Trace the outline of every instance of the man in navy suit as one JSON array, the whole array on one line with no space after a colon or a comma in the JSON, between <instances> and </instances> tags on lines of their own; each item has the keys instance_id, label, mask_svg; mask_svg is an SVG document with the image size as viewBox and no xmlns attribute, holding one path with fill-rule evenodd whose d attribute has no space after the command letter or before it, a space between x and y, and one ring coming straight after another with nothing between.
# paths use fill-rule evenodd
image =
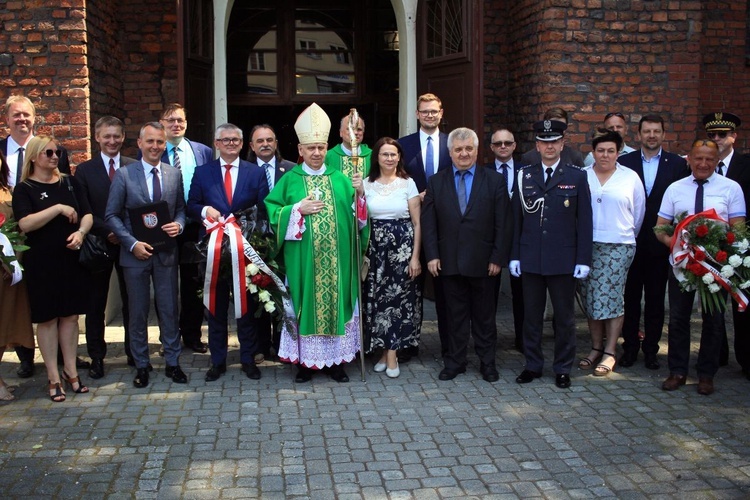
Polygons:
<instances>
[{"instance_id":1,"label":"man in navy suit","mask_svg":"<svg viewBox=\"0 0 750 500\"><path fill-rule=\"evenodd\" d=\"M268 124L255 125L251 132L251 142L247 160L263 170L268 188L268 193L272 190L281 177L295 167L296 163L283 159L278 148L278 143L274 129ZM279 332L272 327L272 319L269 313L264 311L258 319L257 327L258 337L258 351L255 356L256 364L261 362L271 354L271 345L278 352L280 339Z\"/></svg>"},{"instance_id":2,"label":"man in navy suit","mask_svg":"<svg viewBox=\"0 0 750 500\"><path fill-rule=\"evenodd\" d=\"M178 237L180 286L180 310L179 329L184 345L197 353L205 353L207 349L201 338L201 327L203 320L203 310L199 292L203 284L201 279L200 266L201 258L195 248L202 227L199 220L188 219L184 232ZM214 159L211 148L201 143L188 140L185 136L187 126L186 109L178 103L171 103L163 110L160 121L166 130L167 146L160 160L181 170L183 179L183 191L187 196L196 167L210 162Z\"/></svg>"},{"instance_id":3,"label":"man in navy suit","mask_svg":"<svg viewBox=\"0 0 750 500\"><path fill-rule=\"evenodd\" d=\"M421 218L424 249L430 274L441 278L446 300L450 334L444 361L444 368L439 375L440 380L450 380L466 370L466 359L470 335L474 338L475 351L480 360L480 372L484 380L491 383L499 380L495 358L497 335L495 319L496 305L494 289L502 265L506 264L510 244L508 191L503 176L484 168L477 168L478 138L473 130L459 127L450 133L448 143L453 167L438 173L429 180Z\"/></svg>"},{"instance_id":4,"label":"man in navy suit","mask_svg":"<svg viewBox=\"0 0 750 500\"><path fill-rule=\"evenodd\" d=\"M719 152L719 163L717 167L717 172L738 183L742 189L746 206L750 208L750 155L735 150L733 146L737 136L736 130L741 124L741 119L732 113L722 112L715 112L704 115L703 122L707 136L718 144ZM738 305L736 301L732 301L733 321L735 338L734 343L735 356L742 369L744 375L750 380L750 312L738 312ZM728 365L728 341L724 324L721 324L724 328L720 358L720 366Z\"/></svg>"},{"instance_id":5,"label":"man in navy suit","mask_svg":"<svg viewBox=\"0 0 750 500\"><path fill-rule=\"evenodd\" d=\"M650 114L642 116L638 128L638 139L641 143L641 149L618 157L618 162L636 172L643 183L647 197L645 215L641 231L637 237L636 254L629 270L624 294L625 304L624 321L622 330L624 355L618 360L621 367L629 367L635 363L639 350L643 350L646 368L655 370L660 367L657 357L665 316L664 300L670 268L668 260L669 249L658 241L653 231L664 193L670 184L688 175L690 171L685 160L678 155L662 150L665 134L664 119L658 115ZM644 339L641 346L638 336L640 327L642 295L645 295L644 318Z\"/></svg>"},{"instance_id":6,"label":"man in navy suit","mask_svg":"<svg viewBox=\"0 0 750 500\"><path fill-rule=\"evenodd\" d=\"M236 212L248 209L260 204L268 193L268 188L263 170L239 158L243 140L242 129L228 123L218 126L215 133L215 145L220 154L219 158L196 169L190 189L187 208L188 214L192 219L218 221ZM220 276L211 292L215 299L215 313L208 313L209 335L209 345L211 356L211 365L205 376L206 381L216 381L226 370L227 345L228 339L227 314L233 285L231 277ZM244 257L240 257L242 277L241 287L247 296L248 308L246 313L236 319L242 369L250 379L261 379L261 374L254 361L258 343L254 308L257 304L245 288L244 269Z\"/></svg>"},{"instance_id":7,"label":"man in navy suit","mask_svg":"<svg viewBox=\"0 0 750 500\"><path fill-rule=\"evenodd\" d=\"M517 172L521 165L516 165L513 155L516 148L516 143L513 133L506 128L500 127L491 136L490 146L495 158L493 162L489 163L486 167L501 174L506 182L509 198L513 197L515 184L513 181ZM511 275L510 279L515 339L514 343L516 350L522 352L523 346L523 304L522 277L515 277ZM501 282L499 274L495 286L495 303L497 304ZM513 224L511 219L508 224Z\"/></svg>"},{"instance_id":8,"label":"man in navy suit","mask_svg":"<svg viewBox=\"0 0 750 500\"><path fill-rule=\"evenodd\" d=\"M593 240L593 229L591 199L586 173L574 165L563 165L560 158L566 124L555 120L544 120L533 124L542 162L523 168L517 178L516 194L513 198L514 234L509 271L516 277L523 275L524 315L523 337L526 362L525 368L515 381L522 385L542 376L544 361L541 347L544 311L548 291L553 306L555 339L553 369L556 375L555 383L558 388L570 388L570 372L576 353L575 314L575 299L576 279L586 279L590 270Z\"/></svg>"},{"instance_id":9,"label":"man in navy suit","mask_svg":"<svg viewBox=\"0 0 750 500\"><path fill-rule=\"evenodd\" d=\"M421 200L424 201L428 181L431 176L440 171L451 167L451 160L447 144L449 136L438 129L443 116L442 102L436 95L428 93L420 96L417 102L416 116L420 127L418 132L403 137L398 140L403 150L403 160L406 171L414 181L420 193ZM447 353L449 339L448 332L445 300L439 278L430 276L433 285L442 355ZM399 352L398 358L401 363L407 361L413 356L418 355L418 347L410 347ZM425 278L430 273L422 273L418 278L420 286L424 290ZM427 267L424 251L420 254L422 269Z\"/></svg>"},{"instance_id":10,"label":"man in navy suit","mask_svg":"<svg viewBox=\"0 0 750 500\"><path fill-rule=\"evenodd\" d=\"M160 161L166 144L166 136L163 125L157 122L150 122L141 127L138 142L143 160L120 168L115 174L110 190L105 217L106 222L121 244L120 261L123 270L129 298L130 330L130 344L137 370L133 385L138 388L147 387L149 382L148 320L151 283L153 279L154 295L158 309L159 330L166 363L165 375L177 383L187 383L187 377L178 364L181 351L177 318L177 269L178 253L176 248L155 252L151 245L134 237L129 211L160 201L167 201L169 221L158 220L157 224L171 238L176 238L185 226L185 204L181 171Z\"/></svg>"},{"instance_id":11,"label":"man in navy suit","mask_svg":"<svg viewBox=\"0 0 750 500\"><path fill-rule=\"evenodd\" d=\"M122 267L119 262L120 242L104 220L111 182L116 172L120 167L136 162L135 159L121 156L120 152L125 138L123 122L114 116L104 116L95 123L95 139L100 148L100 153L77 166L75 176L85 192L92 210L94 220L91 233L102 238L106 241L109 253L114 257L114 265L118 278L122 308L122 314L125 333L124 339L125 349L129 364L134 365L130 348L128 296ZM105 339L105 311L113 265L109 265L106 270L91 274L91 301L85 317L87 351L91 359L90 377L96 379L104 377L104 360L107 350Z\"/></svg>"}]
</instances>

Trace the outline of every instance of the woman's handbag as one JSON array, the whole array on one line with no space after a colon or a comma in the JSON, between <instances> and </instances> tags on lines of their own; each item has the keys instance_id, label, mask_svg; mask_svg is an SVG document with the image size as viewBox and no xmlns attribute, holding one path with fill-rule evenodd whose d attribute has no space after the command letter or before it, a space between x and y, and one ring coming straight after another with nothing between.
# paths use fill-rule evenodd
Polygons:
<instances>
[{"instance_id":1,"label":"woman's handbag","mask_svg":"<svg viewBox=\"0 0 750 500\"><path fill-rule=\"evenodd\" d=\"M99 235L89 234L84 237L79 253L79 264L91 273L104 272L111 269L114 258L110 252L105 239ZM80 214L80 207L70 180L66 177L64 177L65 182L74 199L76 211Z\"/></svg>"}]
</instances>

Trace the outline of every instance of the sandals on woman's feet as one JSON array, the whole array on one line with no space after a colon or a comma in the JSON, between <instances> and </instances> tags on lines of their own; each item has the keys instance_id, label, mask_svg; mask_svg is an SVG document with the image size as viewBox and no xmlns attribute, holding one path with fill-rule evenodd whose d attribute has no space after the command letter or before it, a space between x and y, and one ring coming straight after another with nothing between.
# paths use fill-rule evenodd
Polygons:
<instances>
[{"instance_id":1,"label":"sandals on woman's feet","mask_svg":"<svg viewBox=\"0 0 750 500\"><path fill-rule=\"evenodd\" d=\"M4 385L0 385L0 401L12 401L16 398L15 397L12 393L12 388L8 387L7 385L3 384Z\"/></svg>"},{"instance_id":2,"label":"sandals on woman's feet","mask_svg":"<svg viewBox=\"0 0 750 500\"><path fill-rule=\"evenodd\" d=\"M610 374L613 370L615 366L616 362L615 354L604 352L601 362L598 364L594 370L594 376L606 376ZM605 364L604 360L604 356L610 356L612 359L612 365Z\"/></svg>"},{"instance_id":3,"label":"sandals on woman's feet","mask_svg":"<svg viewBox=\"0 0 750 500\"><path fill-rule=\"evenodd\" d=\"M49 386L50 398L53 402L64 402L66 399L66 395L62 390L60 382L54 383L49 382Z\"/></svg>"},{"instance_id":4,"label":"sandals on woman's feet","mask_svg":"<svg viewBox=\"0 0 750 500\"><path fill-rule=\"evenodd\" d=\"M597 349L592 346L591 350L600 353L599 355L592 358L589 353L589 357L584 358L580 360L579 365L578 365L580 369L588 370L593 368L596 362L602 358L604 353L603 349Z\"/></svg>"},{"instance_id":5,"label":"sandals on woman's feet","mask_svg":"<svg viewBox=\"0 0 750 500\"><path fill-rule=\"evenodd\" d=\"M79 376L73 377L69 377L64 370L61 378L70 385L71 390L76 393L89 393L89 388L82 383Z\"/></svg>"}]
</instances>

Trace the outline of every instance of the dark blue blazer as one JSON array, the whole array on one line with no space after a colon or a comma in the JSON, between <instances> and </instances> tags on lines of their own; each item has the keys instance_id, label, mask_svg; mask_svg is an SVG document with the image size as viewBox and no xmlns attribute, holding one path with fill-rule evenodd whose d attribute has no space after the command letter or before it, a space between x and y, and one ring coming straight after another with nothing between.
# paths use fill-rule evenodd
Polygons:
<instances>
[{"instance_id":1,"label":"dark blue blazer","mask_svg":"<svg viewBox=\"0 0 750 500\"><path fill-rule=\"evenodd\" d=\"M280 160L277 159L275 167L274 180L274 186L278 183L281 177L286 173L290 171L297 165L290 161L282 159ZM264 175L265 180L265 171L261 167L262 163L253 162L249 162L252 166L259 168Z\"/></svg>"},{"instance_id":2,"label":"dark blue blazer","mask_svg":"<svg viewBox=\"0 0 750 500\"><path fill-rule=\"evenodd\" d=\"M214 158L211 148L201 143L192 141L185 138L186 142L190 145L196 160L196 167L210 162L215 159ZM171 159L168 154L168 149L166 147L161 159L162 162L172 165ZM139 160L142 154L139 151Z\"/></svg>"},{"instance_id":3,"label":"dark blue blazer","mask_svg":"<svg viewBox=\"0 0 750 500\"><path fill-rule=\"evenodd\" d=\"M419 132L399 138L398 141L403 150L403 160L405 169L409 175L414 181L420 194L427 188L427 183L419 136ZM437 172L441 171L452 166L452 161L450 157L447 144L448 134L442 133L439 134L440 141L439 148L439 162Z\"/></svg>"},{"instance_id":4,"label":"dark blue blazer","mask_svg":"<svg viewBox=\"0 0 750 500\"><path fill-rule=\"evenodd\" d=\"M663 150L658 167L657 173L651 193L647 195L644 219L640 232L637 238L637 251L646 252L653 257L666 257L669 253L669 248L657 240L653 231L664 194L668 186L674 182L690 174L690 170L685 160L678 155ZM635 171L645 187L641 148L618 157L618 163Z\"/></svg>"},{"instance_id":5,"label":"dark blue blazer","mask_svg":"<svg viewBox=\"0 0 750 500\"><path fill-rule=\"evenodd\" d=\"M189 217L197 221L202 220L201 212L205 206L210 206L216 209L225 217L232 213L258 205L260 210L264 208L261 202L269 192L264 172L255 165L244 160L240 160L237 182L234 190L231 207L225 193L223 176L224 171L219 158L196 168L192 179L187 202L187 213Z\"/></svg>"},{"instance_id":6,"label":"dark blue blazer","mask_svg":"<svg viewBox=\"0 0 750 500\"><path fill-rule=\"evenodd\" d=\"M739 183L743 191L746 207L746 212L750 211L750 154L741 154L739 151L735 150L727 171L727 178L731 179ZM750 220L750 217L745 217Z\"/></svg>"}]
</instances>

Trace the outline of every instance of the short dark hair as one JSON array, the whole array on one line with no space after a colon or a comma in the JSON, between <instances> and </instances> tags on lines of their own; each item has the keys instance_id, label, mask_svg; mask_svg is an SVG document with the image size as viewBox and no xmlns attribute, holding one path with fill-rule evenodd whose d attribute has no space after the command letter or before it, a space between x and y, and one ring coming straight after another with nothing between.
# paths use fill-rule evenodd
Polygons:
<instances>
[{"instance_id":1,"label":"short dark hair","mask_svg":"<svg viewBox=\"0 0 750 500\"><path fill-rule=\"evenodd\" d=\"M187 118L187 112L185 108L181 104L177 103L170 103L164 108L161 114L160 119L164 119L175 111L182 110L185 115L186 120Z\"/></svg>"},{"instance_id":2,"label":"short dark hair","mask_svg":"<svg viewBox=\"0 0 750 500\"><path fill-rule=\"evenodd\" d=\"M247 154L247 161L254 163L257 163L257 156L252 148L252 138L255 132L256 131L262 129L269 129L274 135L278 143L278 138L274 129L270 124L263 124L255 125L251 130L249 137L249 146ZM282 161L282 157L279 149L277 145L275 154L275 158L277 163Z\"/></svg>"},{"instance_id":3,"label":"short dark hair","mask_svg":"<svg viewBox=\"0 0 750 500\"><path fill-rule=\"evenodd\" d=\"M643 122L659 123L663 129L665 128L664 119L660 115L654 114L648 114L644 116L639 120L638 129L639 133L641 130Z\"/></svg>"},{"instance_id":4,"label":"short dark hair","mask_svg":"<svg viewBox=\"0 0 750 500\"><path fill-rule=\"evenodd\" d=\"M568 113L563 108L559 107L553 107L548 109L545 113L543 117L544 120L558 120L558 121L562 120L568 123Z\"/></svg>"},{"instance_id":5,"label":"short dark hair","mask_svg":"<svg viewBox=\"0 0 750 500\"><path fill-rule=\"evenodd\" d=\"M122 130L124 130L124 125L122 121L118 118L113 116L102 116L95 124L95 132L98 133L101 128L111 126L118 127Z\"/></svg>"},{"instance_id":6,"label":"short dark hair","mask_svg":"<svg viewBox=\"0 0 750 500\"><path fill-rule=\"evenodd\" d=\"M611 142L615 143L618 153L622 148L624 142L622 136L618 132L600 128L596 132L592 141L592 148L595 150L598 144L606 142Z\"/></svg>"},{"instance_id":7,"label":"short dark hair","mask_svg":"<svg viewBox=\"0 0 750 500\"><path fill-rule=\"evenodd\" d=\"M391 145L396 147L399 155L399 160L396 167L396 176L407 179L410 178L404 167L403 154L403 150L398 141L390 137L381 137L375 144L372 149L371 160L371 165L370 172L368 176L368 181L373 182L381 176L380 166L378 160L379 152L382 147L386 145Z\"/></svg>"}]
</instances>

